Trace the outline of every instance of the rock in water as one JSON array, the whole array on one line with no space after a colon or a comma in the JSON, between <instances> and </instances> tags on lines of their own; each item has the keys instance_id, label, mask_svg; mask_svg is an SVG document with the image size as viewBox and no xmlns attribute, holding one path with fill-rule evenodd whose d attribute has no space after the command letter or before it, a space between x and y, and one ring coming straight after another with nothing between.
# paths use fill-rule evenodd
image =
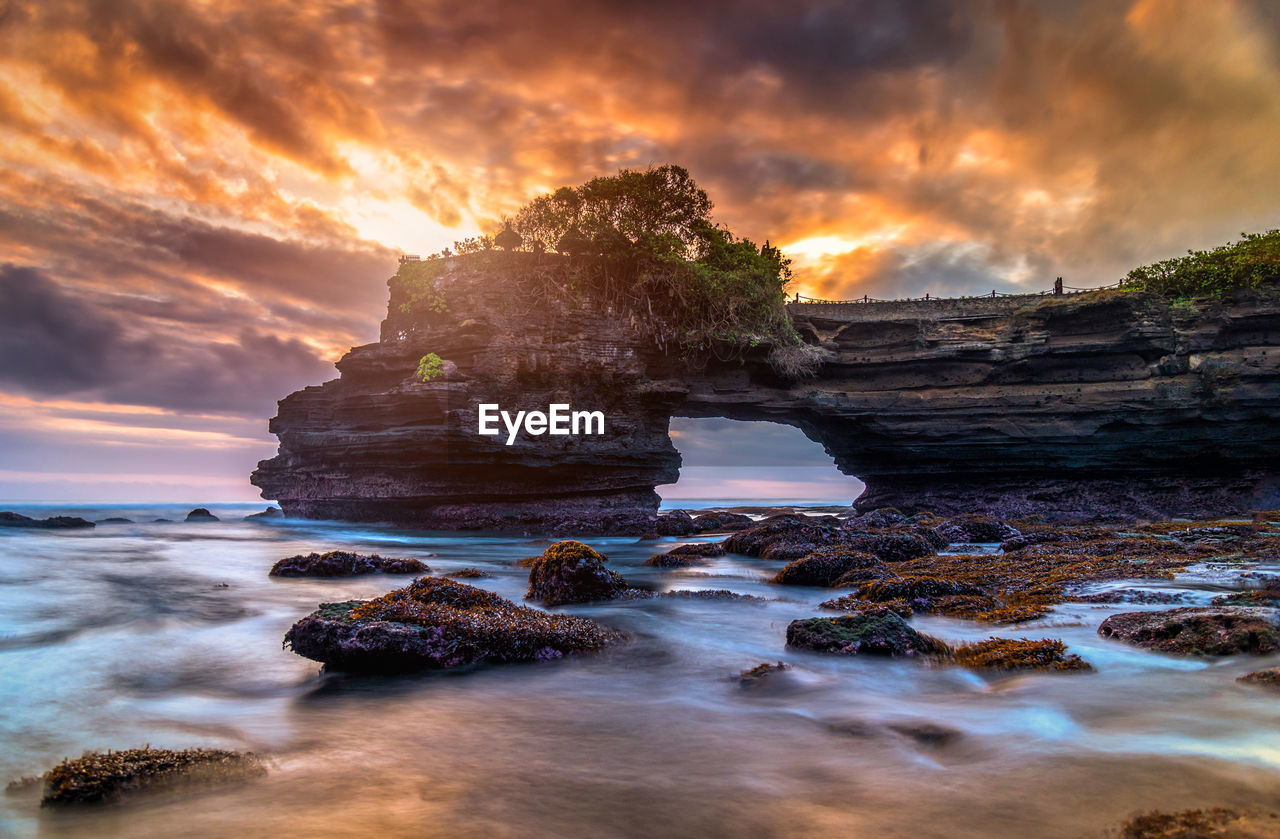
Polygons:
<instances>
[{"instance_id":1,"label":"rock in water","mask_svg":"<svg viewBox=\"0 0 1280 839\"><path fill-rule=\"evenodd\" d=\"M259 513L250 514L244 517L246 520L265 519L284 518L284 513L279 507L269 506Z\"/></svg>"},{"instance_id":2,"label":"rock in water","mask_svg":"<svg viewBox=\"0 0 1280 839\"><path fill-rule=\"evenodd\" d=\"M132 792L218 783L263 775L267 772L259 759L251 753L216 749L188 749L180 751L148 748L121 751L87 752L80 758L65 760L45 774L42 806L94 803L112 800Z\"/></svg>"},{"instance_id":3,"label":"rock in water","mask_svg":"<svg viewBox=\"0 0 1280 839\"><path fill-rule=\"evenodd\" d=\"M786 565L771 581L776 584L829 587L850 572L856 570L864 570L873 573L884 566L875 556L842 546L832 546L815 551Z\"/></svg>"},{"instance_id":4,"label":"rock in water","mask_svg":"<svg viewBox=\"0 0 1280 839\"><path fill-rule=\"evenodd\" d=\"M992 637L986 640L957 646L953 649L955 663L969 668L1002 671L1039 670L1068 671L1089 671L1093 668L1077 655L1067 654L1065 644L1057 639L1005 639Z\"/></svg>"},{"instance_id":5,"label":"rock in water","mask_svg":"<svg viewBox=\"0 0 1280 839\"><path fill-rule=\"evenodd\" d=\"M539 601L549 606L613 599L629 591L625 578L603 567L608 558L581 542L566 540L551 545L530 563L529 589L526 598Z\"/></svg>"},{"instance_id":6,"label":"rock in water","mask_svg":"<svg viewBox=\"0 0 1280 839\"><path fill-rule=\"evenodd\" d=\"M686 512L682 510L674 510L669 512L658 515L656 523L656 533L665 536L684 536L696 532L692 517Z\"/></svg>"},{"instance_id":7,"label":"rock in water","mask_svg":"<svg viewBox=\"0 0 1280 839\"><path fill-rule=\"evenodd\" d=\"M384 558L378 555L366 556L344 551L331 551L323 554L315 553L292 556L278 561L269 572L269 576L284 577L348 577L376 573L399 574L430 573L430 568L419 560L411 558Z\"/></svg>"},{"instance_id":8,"label":"rock in water","mask_svg":"<svg viewBox=\"0 0 1280 839\"><path fill-rule=\"evenodd\" d=\"M36 519L11 512L0 512L0 527L10 527L52 529L93 528L95 524L82 518L65 516L58 516L41 519Z\"/></svg>"},{"instance_id":9,"label":"rock in water","mask_svg":"<svg viewBox=\"0 0 1280 839\"><path fill-rule=\"evenodd\" d=\"M950 650L945 643L915 630L899 615L888 609L830 618L812 618L793 621L786 630L787 646L840 655L855 655L860 654L895 657L945 654Z\"/></svg>"},{"instance_id":10,"label":"rock in water","mask_svg":"<svg viewBox=\"0 0 1280 839\"><path fill-rule=\"evenodd\" d=\"M1110 616L1099 625L1098 633L1104 637L1117 639L1134 645L1167 653L1210 656L1223 656L1239 654L1265 654L1280 649L1280 632L1274 611L1259 609L1202 607L1183 607L1168 610L1144 612L1129 612Z\"/></svg>"},{"instance_id":11,"label":"rock in water","mask_svg":"<svg viewBox=\"0 0 1280 839\"><path fill-rule=\"evenodd\" d=\"M693 519L694 533L700 533L722 531L736 531L752 526L755 522L749 515L725 512L714 512L700 515Z\"/></svg>"},{"instance_id":12,"label":"rock in water","mask_svg":"<svg viewBox=\"0 0 1280 839\"><path fill-rule=\"evenodd\" d=\"M1252 684L1261 686L1276 690L1280 690L1280 667L1273 667L1248 673L1238 678L1237 681L1248 684Z\"/></svg>"},{"instance_id":13,"label":"rock in water","mask_svg":"<svg viewBox=\"0 0 1280 839\"><path fill-rule=\"evenodd\" d=\"M298 654L337 670L392 672L420 669L445 669L478 662L496 663L555 659L576 651L594 651L624 638L622 634L584 618L541 611L512 603L496 594L446 578L428 576L373 600L322 604L317 611L297 622L285 635L285 644Z\"/></svg>"},{"instance_id":14,"label":"rock in water","mask_svg":"<svg viewBox=\"0 0 1280 839\"><path fill-rule=\"evenodd\" d=\"M221 520L214 515L206 508L195 508L186 515L185 522L216 522Z\"/></svg>"}]
</instances>

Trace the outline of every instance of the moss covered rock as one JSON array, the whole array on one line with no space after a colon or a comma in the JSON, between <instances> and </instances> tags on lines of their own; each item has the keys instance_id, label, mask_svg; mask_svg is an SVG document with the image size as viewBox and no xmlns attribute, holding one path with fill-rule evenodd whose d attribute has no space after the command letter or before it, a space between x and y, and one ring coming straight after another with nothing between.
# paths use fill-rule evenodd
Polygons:
<instances>
[{"instance_id":1,"label":"moss covered rock","mask_svg":"<svg viewBox=\"0 0 1280 839\"><path fill-rule=\"evenodd\" d=\"M603 567L608 558L579 541L565 540L551 545L530 563L529 589L525 598L540 601L547 605L588 602L612 599L627 593L630 589L622 576Z\"/></svg>"},{"instance_id":2,"label":"moss covered rock","mask_svg":"<svg viewBox=\"0 0 1280 839\"><path fill-rule=\"evenodd\" d=\"M743 530L753 525L754 521L750 516L738 513L722 512L712 512L693 517L694 532L699 533Z\"/></svg>"},{"instance_id":3,"label":"moss covered rock","mask_svg":"<svg viewBox=\"0 0 1280 839\"><path fill-rule=\"evenodd\" d=\"M133 793L213 784L263 775L266 771L260 760L252 753L217 749L192 749L180 750L149 748L87 753L79 758L64 760L43 776L44 790L41 806L56 806L95 803L114 800Z\"/></svg>"},{"instance_id":4,"label":"moss covered rock","mask_svg":"<svg viewBox=\"0 0 1280 839\"><path fill-rule=\"evenodd\" d=\"M1222 656L1241 654L1265 654L1280 649L1280 629L1276 623L1276 615L1272 610L1210 607L1183 607L1159 611L1122 613L1108 617L1098 628L1099 635L1138 646L1163 652L1189 655Z\"/></svg>"},{"instance_id":5,"label":"moss covered rock","mask_svg":"<svg viewBox=\"0 0 1280 839\"><path fill-rule=\"evenodd\" d=\"M1257 685L1273 689L1280 690L1280 667L1272 667L1248 673L1238 678L1237 681L1248 684Z\"/></svg>"},{"instance_id":6,"label":"moss covered rock","mask_svg":"<svg viewBox=\"0 0 1280 839\"><path fill-rule=\"evenodd\" d=\"M972 515L956 517L948 520L935 529L952 543L999 543L1020 535L1018 530L1000 521L985 516Z\"/></svg>"},{"instance_id":7,"label":"moss covered rock","mask_svg":"<svg viewBox=\"0 0 1280 839\"><path fill-rule=\"evenodd\" d=\"M694 519L686 512L682 510L675 510L657 515L655 530L658 534L664 536L685 536L695 532Z\"/></svg>"},{"instance_id":8,"label":"moss covered rock","mask_svg":"<svg viewBox=\"0 0 1280 839\"><path fill-rule=\"evenodd\" d=\"M829 587L851 571L862 570L872 573L884 566L875 556L839 545L819 549L787 564L771 581L776 584Z\"/></svg>"},{"instance_id":9,"label":"moss covered rock","mask_svg":"<svg viewBox=\"0 0 1280 839\"><path fill-rule=\"evenodd\" d=\"M439 577L422 577L406 587L371 600L321 604L318 610L295 624L285 636L285 644L297 654L321 662L331 669L388 672L422 669L445 669L482 661L495 663L555 659L572 652L597 650L622 638L621 634L583 618L546 612L513 603L498 595L457 581Z\"/></svg>"},{"instance_id":10,"label":"moss covered rock","mask_svg":"<svg viewBox=\"0 0 1280 839\"><path fill-rule=\"evenodd\" d=\"M1089 671L1093 668L1077 655L1067 653L1065 643L1056 639L1005 639L992 637L984 641L960 645L953 648L953 656L956 663L969 668L1004 671L1033 670L1073 671Z\"/></svg>"},{"instance_id":11,"label":"moss covered rock","mask_svg":"<svg viewBox=\"0 0 1280 839\"><path fill-rule=\"evenodd\" d=\"M787 646L795 648L840 655L869 655L897 657L945 654L949 649L945 643L916 631L898 614L887 608L831 618L812 618L793 621L787 628Z\"/></svg>"},{"instance_id":12,"label":"moss covered rock","mask_svg":"<svg viewBox=\"0 0 1280 839\"><path fill-rule=\"evenodd\" d=\"M405 574L430 573L430 568L418 559L386 558L376 555L367 556L345 551L331 551L321 554L296 555L278 561L269 572L269 576L284 577L347 577L376 573Z\"/></svg>"}]
</instances>

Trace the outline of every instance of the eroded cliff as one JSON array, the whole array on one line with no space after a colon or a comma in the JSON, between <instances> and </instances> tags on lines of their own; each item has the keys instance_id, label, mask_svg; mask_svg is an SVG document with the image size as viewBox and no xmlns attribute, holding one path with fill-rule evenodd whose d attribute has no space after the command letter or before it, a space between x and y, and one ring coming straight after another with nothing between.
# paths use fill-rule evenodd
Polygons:
<instances>
[{"instance_id":1,"label":"eroded cliff","mask_svg":"<svg viewBox=\"0 0 1280 839\"><path fill-rule=\"evenodd\" d=\"M340 378L284 398L270 429L280 437L280 454L260 465L252 481L293 516L383 521L430 528L480 528L596 532L641 532L650 528L658 500L652 487L675 480L680 460L666 433L670 416L717 416L792 424L823 445L841 470L868 483L858 507L895 506L903 510L1036 512L1059 516L1221 514L1280 504L1280 295L1274 288L1227 304L1180 305L1134 293L879 304L793 304L788 308L800 333L829 352L817 379L783 382L763 361L764 349L743 360L694 366L655 347L634 325L569 294L549 294L527 271L455 259L437 280L448 304L441 312L418 311L394 284L380 343L355 348L339 362ZM477 409L481 403L499 403L505 411L543 409L556 402L606 414L603 436L519 436L514 444L477 434ZM415 375L419 357L434 352L446 361L443 377L423 383Z\"/></svg>"}]
</instances>

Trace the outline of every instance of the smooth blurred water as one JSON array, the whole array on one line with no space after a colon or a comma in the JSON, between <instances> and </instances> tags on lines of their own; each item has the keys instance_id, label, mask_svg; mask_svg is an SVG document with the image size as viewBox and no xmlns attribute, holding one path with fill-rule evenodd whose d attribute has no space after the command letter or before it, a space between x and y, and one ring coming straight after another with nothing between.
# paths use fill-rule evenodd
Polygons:
<instances>
[{"instance_id":1,"label":"smooth blurred water","mask_svg":"<svg viewBox=\"0 0 1280 839\"><path fill-rule=\"evenodd\" d=\"M0 531L0 781L41 773L60 759L90 749L201 745L252 749L268 756L272 772L262 781L73 812L42 811L34 789L0 798L0 834L18 836L404 836L409 837L744 836L1091 837L1142 810L1216 806L1273 808L1280 789L1280 730L1275 695L1237 684L1234 677L1280 659L1187 660L1146 653L1098 638L1095 628L1108 613L1146 607L1067 605L1038 623L993 631L1002 636L1059 637L1098 669L1093 673L993 677L918 662L817 656L784 649L786 623L816 614L828 591L767 585L778 563L730 556L690 570L649 569L639 563L677 540L590 539L627 578L653 589L720 588L772 598L765 604L654 599L569 608L632 633L634 642L603 654L553 662L401 677L319 675L319 666L280 648L284 631L321 601L371 597L404 584L407 578L378 576L345 580L269 579L265 572L281 556L339 548L424 559L437 574L477 566L497 576L470 582L519 601L528 573L511 563L540 551L547 541L493 536L421 533L330 523L240 520L261 506L217 507L218 524L103 524L86 531ZM32 515L182 519L187 507L8 508ZM1174 582L1144 583L1144 587L1188 590L1199 604L1234 583L1229 575L1208 571ZM950 640L983 638L994 630L968 622L924 617L917 627ZM739 687L739 670L782 659L794 668L750 690ZM925 723L957 731L947 743L923 742L898 730Z\"/></svg>"}]
</instances>

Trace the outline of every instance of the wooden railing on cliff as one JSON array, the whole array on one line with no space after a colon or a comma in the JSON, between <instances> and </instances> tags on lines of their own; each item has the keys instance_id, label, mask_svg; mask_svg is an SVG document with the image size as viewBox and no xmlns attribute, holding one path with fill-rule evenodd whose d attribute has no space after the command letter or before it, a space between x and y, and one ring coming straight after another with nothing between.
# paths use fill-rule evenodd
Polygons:
<instances>
[{"instance_id":1,"label":"wooden railing on cliff","mask_svg":"<svg viewBox=\"0 0 1280 839\"><path fill-rule=\"evenodd\" d=\"M1062 287L1062 292L1048 291L1024 293L1003 293L993 290L992 294L954 297L940 297L929 295L913 298L883 299L867 297L845 300L829 300L809 297L798 294L786 304L792 315L813 315L853 320L877 320L906 315L928 318L953 319L967 319L988 317L1013 311L1033 301L1076 297L1125 287L1122 282L1111 285L1089 288Z\"/></svg>"}]
</instances>

